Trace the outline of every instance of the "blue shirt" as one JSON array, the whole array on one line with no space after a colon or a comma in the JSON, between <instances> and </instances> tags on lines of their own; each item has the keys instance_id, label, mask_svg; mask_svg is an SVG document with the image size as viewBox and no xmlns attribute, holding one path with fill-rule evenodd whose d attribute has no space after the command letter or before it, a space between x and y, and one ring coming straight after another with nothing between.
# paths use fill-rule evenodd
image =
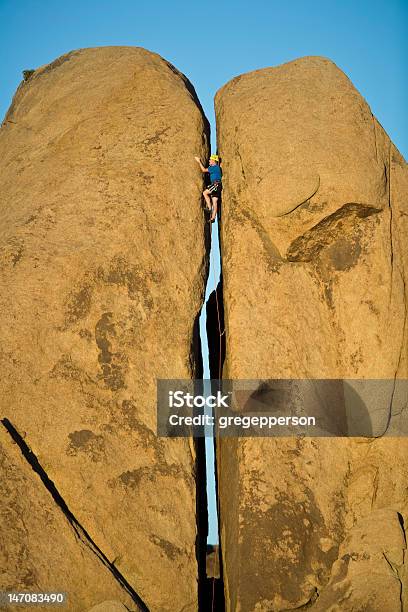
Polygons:
<instances>
[{"instance_id":1,"label":"blue shirt","mask_svg":"<svg viewBox=\"0 0 408 612\"><path fill-rule=\"evenodd\" d=\"M222 172L220 167L217 163L217 165L209 165L208 169L210 176L210 181L213 182L217 180L221 180Z\"/></svg>"}]
</instances>

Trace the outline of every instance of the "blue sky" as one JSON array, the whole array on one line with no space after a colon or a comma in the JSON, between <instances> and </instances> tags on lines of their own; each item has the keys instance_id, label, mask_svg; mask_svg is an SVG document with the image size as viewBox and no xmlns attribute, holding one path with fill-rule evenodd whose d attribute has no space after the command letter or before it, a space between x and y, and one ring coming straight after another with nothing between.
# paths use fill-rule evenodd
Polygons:
<instances>
[{"instance_id":1,"label":"blue sky","mask_svg":"<svg viewBox=\"0 0 408 612\"><path fill-rule=\"evenodd\" d=\"M70 0L0 0L0 65L1 69L0 116L4 116L15 90L22 78L22 70L40 66L73 49L109 45L130 45L141 46L160 54L182 71L193 83L208 118L214 127L213 97L216 91L234 76L252 70L275 65L306 55L322 55L330 58L346 73L370 105L373 112L403 155L408 158L408 0L290 0L268 0L203 2L156 0ZM217 542L213 491L210 489L210 542ZM214 276L210 275L209 292L214 286ZM218 273L218 260L215 255L215 278ZM213 130L212 141L215 150L215 134Z\"/></svg>"},{"instance_id":2,"label":"blue sky","mask_svg":"<svg viewBox=\"0 0 408 612\"><path fill-rule=\"evenodd\" d=\"M132 45L141 46L161 54L189 77L196 89L208 117L213 123L213 98L215 91L233 77L244 72L285 62L304 55L324 55L336 62L347 74L371 106L372 110L404 156L408 157L408 72L407 68L408 46L408 0L292 0L288 2L272 0L194 2L183 0L69 0L0 0L0 59L1 73L0 114L4 115L24 69L37 67L74 48L104 45Z\"/></svg>"}]
</instances>

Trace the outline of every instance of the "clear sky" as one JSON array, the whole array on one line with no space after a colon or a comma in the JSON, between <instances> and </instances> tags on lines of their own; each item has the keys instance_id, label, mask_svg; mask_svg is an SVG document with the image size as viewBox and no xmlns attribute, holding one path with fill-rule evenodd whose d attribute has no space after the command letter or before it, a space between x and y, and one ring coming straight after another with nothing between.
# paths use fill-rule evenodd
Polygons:
<instances>
[{"instance_id":1,"label":"clear sky","mask_svg":"<svg viewBox=\"0 0 408 612\"><path fill-rule=\"evenodd\" d=\"M305 55L323 55L334 61L349 77L370 105L373 112L406 159L408 150L408 0L245 0L223 0L208 2L185 0L0 0L0 117L4 116L12 96L22 77L22 70L38 67L73 49L109 45L130 45L141 46L158 53L171 62L192 81L213 129L212 143L215 150L213 98L216 91L234 76L252 70L283 63ZM214 497L210 490L210 542L217 542L214 516ZM211 274L208 291L213 289L215 279ZM218 259L214 253L215 276L218 272Z\"/></svg>"},{"instance_id":2,"label":"clear sky","mask_svg":"<svg viewBox=\"0 0 408 612\"><path fill-rule=\"evenodd\" d=\"M372 110L404 156L408 158L408 72L407 68L408 46L408 0L276 0L223 0L208 2L179 0L0 0L0 60L1 72L0 115L4 115L21 77L22 70L37 67L72 49L103 45L137 45L159 53L187 75L195 87L208 118L213 122L213 98L215 91L233 77L244 72L285 62L306 55L323 55L333 60L350 78L371 106Z\"/></svg>"}]
</instances>

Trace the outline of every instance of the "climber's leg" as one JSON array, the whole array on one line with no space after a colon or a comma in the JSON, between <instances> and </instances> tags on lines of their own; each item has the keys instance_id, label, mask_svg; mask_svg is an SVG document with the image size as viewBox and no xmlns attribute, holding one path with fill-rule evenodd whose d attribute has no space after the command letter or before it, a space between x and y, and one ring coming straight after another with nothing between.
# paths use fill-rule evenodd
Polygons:
<instances>
[{"instance_id":1,"label":"climber's leg","mask_svg":"<svg viewBox=\"0 0 408 612\"><path fill-rule=\"evenodd\" d=\"M204 197L206 202L206 206L208 210L211 210L211 201L208 189L206 189L203 191L203 195Z\"/></svg>"}]
</instances>

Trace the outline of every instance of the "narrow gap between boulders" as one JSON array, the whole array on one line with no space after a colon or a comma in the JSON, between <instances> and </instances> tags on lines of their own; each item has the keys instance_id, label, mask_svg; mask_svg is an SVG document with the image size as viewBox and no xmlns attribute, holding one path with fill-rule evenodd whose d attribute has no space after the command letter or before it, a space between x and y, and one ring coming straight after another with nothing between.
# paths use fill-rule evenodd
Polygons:
<instances>
[{"instance_id":1,"label":"narrow gap between boulders","mask_svg":"<svg viewBox=\"0 0 408 612\"><path fill-rule=\"evenodd\" d=\"M221 550L219 533L218 500L218 488L216 464L216 439L212 431L207 431L206 437L196 439L197 447L202 451L201 460L203 464L196 474L201 474L201 470L205 469L205 494L197 493L201 498L201 506L198 510L198 518L204 511L206 525L205 570L204 585L201 590L200 611L224 612L225 608ZM225 342L223 308L221 262L219 243L219 226L222 207L220 201L218 217L214 224L208 224L208 216L204 219L211 231L211 242L209 246L209 270L205 295L205 300L201 310L199 323L200 333L202 377L203 381L202 389L204 394L212 393L222 370L222 365L225 352ZM203 481L201 477L196 487L203 486Z\"/></svg>"}]
</instances>

